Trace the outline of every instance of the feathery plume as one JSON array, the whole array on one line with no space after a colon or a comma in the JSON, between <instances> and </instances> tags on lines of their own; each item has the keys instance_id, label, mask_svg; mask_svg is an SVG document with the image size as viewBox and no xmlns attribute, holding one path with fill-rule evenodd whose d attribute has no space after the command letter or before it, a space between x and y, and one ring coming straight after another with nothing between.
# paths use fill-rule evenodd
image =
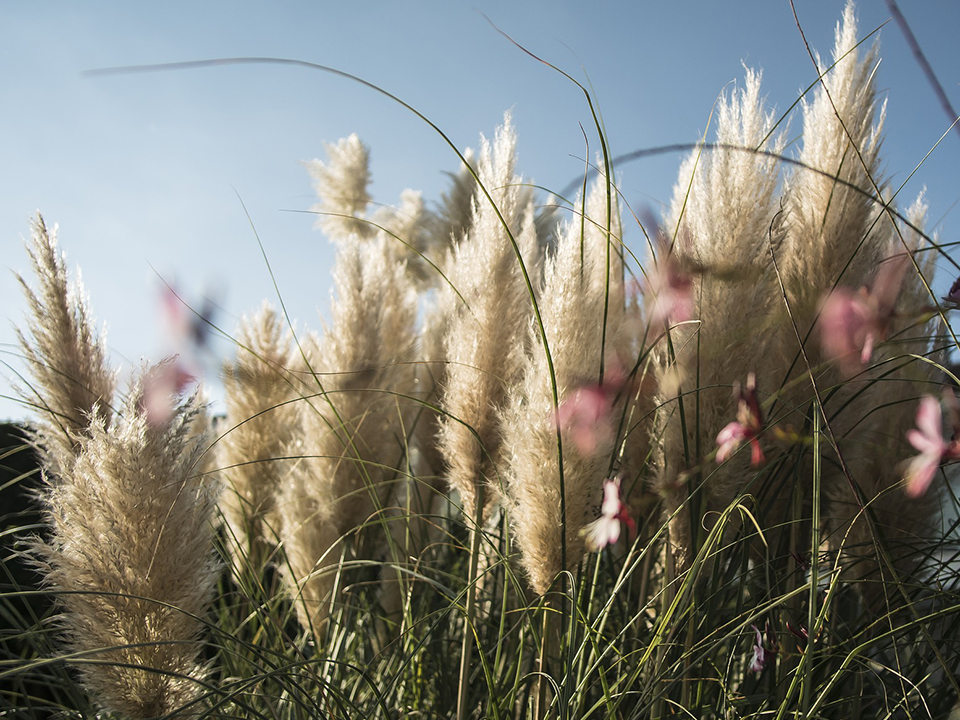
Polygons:
<instances>
[{"instance_id":1,"label":"feathery plume","mask_svg":"<svg viewBox=\"0 0 960 720\"><path fill-rule=\"evenodd\" d=\"M30 392L20 391L25 401L40 410L40 418L31 431L31 440L40 449L45 464L55 470L55 459L68 457L94 418L99 418L108 427L112 418L111 402L115 385L115 373L107 367L104 337L99 337L92 326L82 285L78 279L71 288L64 258L57 245L56 226L49 231L42 216L38 214L33 222L28 250L38 288L35 293L22 277L18 276L28 307L27 335L18 329L17 334L20 346L33 378L33 386Z\"/></svg>"},{"instance_id":2,"label":"feathery plume","mask_svg":"<svg viewBox=\"0 0 960 720\"><path fill-rule=\"evenodd\" d=\"M79 668L83 681L104 708L130 718L149 718L184 711L199 698L205 670L199 663L202 618L210 602L219 571L213 553L212 513L216 499L216 486L196 473L207 444L205 434L195 432L194 424L202 423L202 410L192 398L163 423L150 424L143 409L144 389L142 377L109 428L100 414L91 413L92 421L74 454L66 455L58 448L57 476L45 469L44 507L51 534L48 541L35 540L33 550L47 583L65 610L61 620L72 651L95 663L83 663Z\"/></svg>"},{"instance_id":3,"label":"feathery plume","mask_svg":"<svg viewBox=\"0 0 960 720\"><path fill-rule=\"evenodd\" d=\"M474 203L472 223L463 241L454 250L449 278L463 300L445 289L440 300L449 318L445 342L446 378L442 396L443 411L439 441L450 485L459 492L467 517L474 517L478 487L484 483L488 508L500 498L497 468L500 444L497 411L504 405L507 389L519 379L523 365L523 344L516 339L524 337L531 304L511 238L516 242L527 265L536 265L537 243L531 202L520 204L519 178L514 174L516 137L508 114L492 145L484 139L478 163L479 177L490 198L479 192Z\"/></svg>"},{"instance_id":4,"label":"feathery plume","mask_svg":"<svg viewBox=\"0 0 960 720\"><path fill-rule=\"evenodd\" d=\"M405 262L407 270L418 287L425 287L432 281L435 271L424 259L429 239L425 229L427 213L420 192L408 189L401 192L400 202L397 207L381 207L373 215L373 224L383 229L377 233L384 237L386 249L397 262Z\"/></svg>"},{"instance_id":5,"label":"feathery plume","mask_svg":"<svg viewBox=\"0 0 960 720\"><path fill-rule=\"evenodd\" d=\"M852 287L865 285L887 249L877 234L887 223L880 222L871 230L874 218L884 211L870 198L874 193L874 183L883 188L879 172L879 155L885 110L883 105L878 107L875 81L878 47L875 43L860 58L853 2L847 3L841 23L836 28L832 67L828 68L818 61L821 78L812 101L803 103L803 142L798 161L814 170L798 169L787 179L785 207L786 232L781 250L783 278L792 307L801 324L801 331L808 329L818 308L821 292L839 282Z\"/></svg>"},{"instance_id":6,"label":"feathery plume","mask_svg":"<svg viewBox=\"0 0 960 720\"><path fill-rule=\"evenodd\" d=\"M355 133L334 144L325 144L328 157L327 163L317 159L303 163L314 179L317 194L321 201L310 209L319 214L316 224L332 241L346 241L352 237L367 239L374 235L375 229L365 218L365 211L371 200L368 190L370 178L368 149Z\"/></svg>"},{"instance_id":7,"label":"feathery plume","mask_svg":"<svg viewBox=\"0 0 960 720\"><path fill-rule=\"evenodd\" d=\"M670 542L679 568L687 566L692 551L691 520L684 504L689 486L676 480L701 459L689 456L687 448L710 448L730 421L726 387L755 371L757 387L779 387L786 364L780 344L787 329L769 250L769 229L779 210L776 194L779 180L779 163L774 156L750 152L757 147L778 155L784 147L783 135L775 133L773 113L764 112L760 74L748 70L742 88L721 99L716 126L718 147L712 153L694 153L683 163L665 226L673 240L671 254L658 262L671 262L688 275L692 283L688 296L694 300L693 321L670 329L670 343L661 340L653 350L660 388L656 421L654 463L656 467L655 489L665 498L665 512L671 519ZM708 518L726 507L753 477L747 456L737 454L715 469L702 489L707 498L701 506ZM683 381L698 377L697 392L685 395Z\"/></svg>"},{"instance_id":8,"label":"feathery plume","mask_svg":"<svg viewBox=\"0 0 960 720\"><path fill-rule=\"evenodd\" d=\"M931 296L921 277L926 275L928 284L933 277L933 253L917 254L923 241L921 235L910 227L896 228L888 222L886 232L878 236L884 247L882 257L898 256L902 265L896 306L889 300L884 329L889 341L873 348L873 366L862 371L863 384L848 382L841 386L826 408L848 472L858 487L855 495L849 479L836 470L826 472L822 481L827 500L822 511L827 545L840 553L845 578L849 580L874 580L886 572L876 550L876 543L883 542L903 578L918 572L921 554L916 547L931 538L939 509L936 493L919 493L920 485L914 476L907 488L914 491L906 502L899 488L903 480L903 461L917 445L910 441L913 418L905 409L914 406L918 386L939 382L936 365L909 359L909 355L926 356L942 365L944 352L933 345L936 318L928 312ZM869 607L878 612L886 601L877 582L858 584ZM910 225L922 230L927 209L921 195L905 213ZM914 267L909 256L927 258Z\"/></svg>"},{"instance_id":9,"label":"feathery plume","mask_svg":"<svg viewBox=\"0 0 960 720\"><path fill-rule=\"evenodd\" d=\"M437 210L428 216L426 224L426 231L429 237L427 247L434 251L436 262L443 259L447 251L458 245L466 235L472 220L474 198L477 191L477 180L475 173L476 161L474 151L468 148L463 152L464 161L456 173L450 173L450 187L442 193Z\"/></svg>"},{"instance_id":10,"label":"feathery plume","mask_svg":"<svg viewBox=\"0 0 960 720\"><path fill-rule=\"evenodd\" d=\"M229 539L243 562L250 562L257 557L268 558L270 547L275 543L279 522L276 511L276 496L291 463L282 458L299 433L298 416L294 401L301 389L301 381L293 377L292 370L297 364L290 345L290 335L274 309L266 302L254 316L243 318L237 334L237 356L234 362L225 364L223 372L228 430L218 442L218 461L224 489L220 499L220 507L227 524Z\"/></svg>"},{"instance_id":11,"label":"feathery plume","mask_svg":"<svg viewBox=\"0 0 960 720\"><path fill-rule=\"evenodd\" d=\"M362 246L345 245L340 249L334 274L336 296L332 304L333 325L309 357L318 393L297 403L305 439L286 454L302 456L287 474L280 498L281 533L292 581L298 591L297 605L302 625L321 633L328 613L333 576L331 568L339 554L334 545L382 509L395 487L397 473L405 454L415 389L412 363L415 340L416 297L403 266L391 260L382 240Z\"/></svg>"},{"instance_id":12,"label":"feathery plume","mask_svg":"<svg viewBox=\"0 0 960 720\"><path fill-rule=\"evenodd\" d=\"M592 187L582 234L580 221L566 222L561 230L555 255L546 260L539 306L562 407L556 408L545 348L536 327L529 328L531 350L521 382L510 391L502 417L506 504L523 566L534 593L543 594L561 571L577 566L585 551L586 528L600 512L604 482L617 455L619 432L595 432L589 444L576 442L583 428L561 419L570 403L581 403L584 383L597 383L600 374L604 319L608 282L611 301L607 310L607 374L602 387L593 391L603 399L597 420L616 428L630 391L621 378L618 393L616 375L625 362L624 310L622 270L617 260L607 273L607 245L618 241L607 232L606 203L607 179L602 178ZM563 491L562 495L557 437L558 427L563 445Z\"/></svg>"},{"instance_id":13,"label":"feathery plume","mask_svg":"<svg viewBox=\"0 0 960 720\"><path fill-rule=\"evenodd\" d=\"M203 414L195 399L175 409L149 417L148 384L167 373L170 361L143 371L117 418L112 415L114 375L106 366L104 344L94 333L79 284L71 289L55 238L38 215L29 250L39 286L36 293L20 278L31 312L28 336L18 334L33 375L42 417L32 436L40 448L44 483L41 498L50 533L46 540L35 538L30 545L35 562L66 612L59 618L72 650L99 662L80 665L81 678L103 708L137 719L176 712L198 698L204 670L198 663L200 624L218 576L213 554L211 514L216 494L214 485L201 479L197 471L206 447ZM171 388L165 400L172 400L176 388Z\"/></svg>"}]
</instances>

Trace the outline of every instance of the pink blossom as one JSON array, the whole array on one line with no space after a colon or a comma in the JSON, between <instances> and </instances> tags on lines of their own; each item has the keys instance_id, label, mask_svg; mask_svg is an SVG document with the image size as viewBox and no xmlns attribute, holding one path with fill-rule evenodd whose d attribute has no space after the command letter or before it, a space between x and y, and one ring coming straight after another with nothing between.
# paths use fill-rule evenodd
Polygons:
<instances>
[{"instance_id":1,"label":"pink blossom","mask_svg":"<svg viewBox=\"0 0 960 720\"><path fill-rule=\"evenodd\" d=\"M825 355L838 363L843 373L848 376L858 373L869 362L876 344L887 336L890 321L895 313L895 305L907 266L908 256L901 254L885 259L878 268L871 287L862 287L855 292L847 288L836 288L825 299L820 311L819 324L822 347Z\"/></svg>"},{"instance_id":2,"label":"pink blossom","mask_svg":"<svg viewBox=\"0 0 960 720\"><path fill-rule=\"evenodd\" d=\"M612 407L612 401L608 389L602 385L579 387L561 402L557 415L557 420L560 427L567 432L571 441L583 455L590 455L597 451L599 444L612 436L613 430L609 415Z\"/></svg>"},{"instance_id":3,"label":"pink blossom","mask_svg":"<svg viewBox=\"0 0 960 720\"><path fill-rule=\"evenodd\" d=\"M761 632L755 625L751 625L755 633L756 638L753 647L753 653L749 667L750 671L754 672L759 674L764 668L766 663L772 659L773 652L765 649L763 646L763 638Z\"/></svg>"},{"instance_id":4,"label":"pink blossom","mask_svg":"<svg viewBox=\"0 0 960 720\"><path fill-rule=\"evenodd\" d=\"M620 524L625 523L633 536L636 532L636 526L629 514L627 506L623 503L620 491L620 477L604 480L604 497L601 508L601 517L584 528L585 544L588 550L592 552L601 550L608 545L616 544L619 540L621 529Z\"/></svg>"},{"instance_id":5,"label":"pink blossom","mask_svg":"<svg viewBox=\"0 0 960 720\"><path fill-rule=\"evenodd\" d=\"M161 302L162 310L170 336L178 346L186 346L192 349L205 349L209 343L210 331L213 326L212 320L216 309L215 303L208 297L204 297L200 311L192 309L173 285L164 285Z\"/></svg>"},{"instance_id":6,"label":"pink blossom","mask_svg":"<svg viewBox=\"0 0 960 720\"><path fill-rule=\"evenodd\" d=\"M681 323L690 320L693 316L694 305L692 296L693 282L692 276L682 270L673 253L669 253L660 259L655 268L647 274L647 288L651 306L650 317L651 326L668 326L674 323Z\"/></svg>"},{"instance_id":7,"label":"pink blossom","mask_svg":"<svg viewBox=\"0 0 960 720\"><path fill-rule=\"evenodd\" d=\"M648 233L657 247L657 260L653 268L646 272L646 294L651 328L660 327L669 327L671 323L681 323L692 319L694 310L693 291L693 277L681 265L669 239L659 226L651 212L644 211L644 223L649 228Z\"/></svg>"},{"instance_id":8,"label":"pink blossom","mask_svg":"<svg viewBox=\"0 0 960 720\"><path fill-rule=\"evenodd\" d=\"M576 388L565 397L558 407L556 421L559 428L564 431L581 454L586 456L594 454L600 445L613 440L615 432L612 415L613 404L619 394L624 391L626 382L621 371L614 367L609 370L603 383L582 385Z\"/></svg>"},{"instance_id":9,"label":"pink blossom","mask_svg":"<svg viewBox=\"0 0 960 720\"><path fill-rule=\"evenodd\" d=\"M947 295L943 299L944 301L953 305L956 307L960 307L960 276L953 283Z\"/></svg>"},{"instance_id":10,"label":"pink blossom","mask_svg":"<svg viewBox=\"0 0 960 720\"><path fill-rule=\"evenodd\" d=\"M927 490L941 464L947 461L960 460L960 441L956 437L958 426L954 420L954 437L949 443L943 439L942 428L942 414L939 402L933 396L924 396L918 409L916 419L918 429L907 431L907 439L920 454L914 457L907 463L904 473L906 481L906 494L911 497L921 497ZM948 402L956 403L956 399L951 393Z\"/></svg>"},{"instance_id":11,"label":"pink blossom","mask_svg":"<svg viewBox=\"0 0 960 720\"><path fill-rule=\"evenodd\" d=\"M809 640L809 633L806 627L802 623L797 627L794 626L787 620L786 625L787 630L801 641L805 641Z\"/></svg>"},{"instance_id":12,"label":"pink blossom","mask_svg":"<svg viewBox=\"0 0 960 720\"><path fill-rule=\"evenodd\" d=\"M148 424L153 428L168 422L174 413L176 404L188 385L195 381L194 377L185 370L177 357L166 360L152 367L144 374L141 407Z\"/></svg>"},{"instance_id":13,"label":"pink blossom","mask_svg":"<svg viewBox=\"0 0 960 720\"><path fill-rule=\"evenodd\" d=\"M736 386L734 392L738 400L737 419L727 425L721 430L716 439L718 450L716 454L716 459L719 464L725 462L744 440L750 441L751 447L751 463L754 467L766 461L757 437L763 428L763 417L755 392L756 382L755 375L750 373L745 387Z\"/></svg>"}]
</instances>

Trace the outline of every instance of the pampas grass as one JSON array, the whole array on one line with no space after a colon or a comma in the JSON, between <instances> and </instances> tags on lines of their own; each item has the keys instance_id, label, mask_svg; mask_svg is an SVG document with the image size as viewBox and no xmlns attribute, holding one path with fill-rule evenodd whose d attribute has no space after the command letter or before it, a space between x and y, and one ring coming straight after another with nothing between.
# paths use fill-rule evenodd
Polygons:
<instances>
[{"instance_id":1,"label":"pampas grass","mask_svg":"<svg viewBox=\"0 0 960 720\"><path fill-rule=\"evenodd\" d=\"M880 49L861 45L853 6L846 6L830 58L801 108L798 147L788 147L789 128L766 103L757 71L722 95L708 134L682 159L674 195L662 218L633 210L618 188L601 122L594 129L605 152L575 200L542 197L518 170L518 136L509 115L477 154L457 151L458 170L437 205L408 189L395 205L371 211L369 151L356 135L327 146L327 159L307 164L318 190L317 225L338 247L329 324L317 333L295 327L268 306L240 321L235 355L223 367L227 414L208 435L199 394L184 398L176 359L143 370L120 397L79 289L71 288L52 233L38 219L30 249L37 289L23 282L31 309L22 349L32 375L23 397L38 414L29 437L41 452L45 529L29 545L62 614L21 632L41 655L51 628L65 642L59 655L88 692L63 701L63 714L277 718L358 717L625 718L954 717L960 693L960 621L954 447L946 438L960 427L946 393L946 437L935 436L936 398L951 385L949 308L929 291L941 246L925 233L926 201L900 202L880 173L883 120L875 79ZM53 674L54 661L37 660L22 668L0 661L0 679ZM926 494L904 488L904 473L921 464L937 470ZM21 717L31 702L0 693ZM646 234L647 252L634 254L631 237Z\"/></svg>"},{"instance_id":2,"label":"pampas grass","mask_svg":"<svg viewBox=\"0 0 960 720\"><path fill-rule=\"evenodd\" d=\"M403 483L404 458L408 455L407 436L410 431L415 390L413 364L415 300L401 264L391 263L383 240L364 247L345 246L340 249L334 279L337 293L333 308L333 326L311 349L305 386L313 391L297 404L303 436L294 440L286 454L299 457L282 486L278 500L282 538L303 624L319 632L324 624L335 575L331 570L341 550L334 546L369 522L374 526L389 499L396 496L398 483Z\"/></svg>"},{"instance_id":3,"label":"pampas grass","mask_svg":"<svg viewBox=\"0 0 960 720\"><path fill-rule=\"evenodd\" d=\"M529 324L529 353L523 378L511 388L501 420L505 451L505 485L506 505L525 572L533 592L543 595L561 571L574 569L584 555L584 527L597 516L602 494L602 483L621 463L617 453L622 441L617 432L597 430L596 444L578 448L569 429L558 421L557 397L571 404L580 386L599 385L605 359L611 416L621 415L631 392L610 379L630 364L624 331L623 270L618 237L619 219L605 217L607 194L613 188L603 177L593 187L581 217L574 217L564 225L554 254L547 260L541 292L540 310L548 347L544 347L535 325ZM553 359L553 377L544 353L549 350ZM608 286L612 312L605 313Z\"/></svg>"},{"instance_id":4,"label":"pampas grass","mask_svg":"<svg viewBox=\"0 0 960 720\"><path fill-rule=\"evenodd\" d=\"M64 611L59 623L85 685L104 708L135 719L193 711L203 694L202 685L206 671L199 658L202 623L218 574L212 539L217 484L197 472L207 445L204 412L195 395L162 422L150 423L145 407L152 369L144 369L115 414L101 409L113 402L102 345L96 340L84 305L66 300L80 291L68 286L64 263L41 218L37 218L31 251L43 303L24 285L31 300L31 337L21 334L23 349L46 392L45 415L31 435L43 458L45 485L41 497L50 536L31 540L32 557ZM47 316L46 303L55 315Z\"/></svg>"},{"instance_id":5,"label":"pampas grass","mask_svg":"<svg viewBox=\"0 0 960 720\"><path fill-rule=\"evenodd\" d=\"M28 331L30 338L18 330L18 339L34 380L30 389L20 389L26 402L40 410L38 422L32 430L36 446L44 453L46 463L55 469L58 456L69 456L93 415L108 425L112 417L111 401L114 393L115 374L107 368L105 342L92 325L83 288L79 280L73 286L69 283L64 259L58 249L55 226L50 232L40 214L34 221L28 250L38 286L35 292L22 277L18 277L29 307Z\"/></svg>"},{"instance_id":6,"label":"pampas grass","mask_svg":"<svg viewBox=\"0 0 960 720\"><path fill-rule=\"evenodd\" d=\"M223 489L219 505L225 521L227 534L239 562L261 570L272 555L280 525L276 497L291 466L282 455L300 434L295 401L303 381L293 373L293 368L298 367L290 334L284 330L281 319L271 306L266 303L256 314L243 320L236 337L238 348L236 361L225 365L223 373L227 416L223 424L227 429L217 445L217 465L221 469Z\"/></svg>"},{"instance_id":7,"label":"pampas grass","mask_svg":"<svg viewBox=\"0 0 960 720\"><path fill-rule=\"evenodd\" d=\"M447 469L447 481L459 494L467 517L473 518L478 504L488 508L498 503L502 492L497 471L500 453L500 435L497 412L504 405L507 389L516 382L522 371L523 346L514 339L521 337L531 316L531 306L519 262L534 270L538 249L532 200L522 189L522 179L515 174L516 135L508 117L492 144L485 140L478 160L478 181L490 195L475 196L472 221L463 241L455 249L451 264L451 283L459 295L445 292L441 300L450 319L444 341L447 370L442 393L443 417L439 443ZM476 268L486 268L486 273L479 274Z\"/></svg>"}]
</instances>

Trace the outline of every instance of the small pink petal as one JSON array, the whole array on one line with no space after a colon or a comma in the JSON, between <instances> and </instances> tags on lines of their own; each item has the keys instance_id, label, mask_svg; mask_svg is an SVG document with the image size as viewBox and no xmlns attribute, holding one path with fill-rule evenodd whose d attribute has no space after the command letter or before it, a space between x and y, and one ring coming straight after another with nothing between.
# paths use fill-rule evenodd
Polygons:
<instances>
[{"instance_id":1,"label":"small pink petal","mask_svg":"<svg viewBox=\"0 0 960 720\"><path fill-rule=\"evenodd\" d=\"M607 517L617 517L621 508L620 485L619 479L608 479L604 481L604 497L601 508L601 514Z\"/></svg>"},{"instance_id":2,"label":"small pink petal","mask_svg":"<svg viewBox=\"0 0 960 720\"><path fill-rule=\"evenodd\" d=\"M875 335L872 331L868 331L865 336L864 341L863 349L861 353L860 360L861 364L865 365L869 363L873 352L875 339Z\"/></svg>"},{"instance_id":3,"label":"small pink petal","mask_svg":"<svg viewBox=\"0 0 960 720\"><path fill-rule=\"evenodd\" d=\"M939 402L933 396L924 396L917 411L916 422L919 429L908 431L906 435L908 441L920 454L912 458L907 465L904 472L906 483L905 490L907 495L914 498L922 496L928 489L941 463L946 459L954 459L952 456L956 443L946 443L942 436L942 415Z\"/></svg>"},{"instance_id":4,"label":"small pink petal","mask_svg":"<svg viewBox=\"0 0 960 720\"><path fill-rule=\"evenodd\" d=\"M909 264L909 255L905 253L899 253L882 260L878 267L869 294L876 309L876 313L883 323L893 315L905 273Z\"/></svg>"},{"instance_id":5,"label":"small pink petal","mask_svg":"<svg viewBox=\"0 0 960 720\"><path fill-rule=\"evenodd\" d=\"M751 672L759 673L763 670L768 658L768 653L763 647L763 641L761 633L755 625L752 625L756 635L756 639L753 648L753 652L749 668Z\"/></svg>"},{"instance_id":6,"label":"small pink petal","mask_svg":"<svg viewBox=\"0 0 960 720\"><path fill-rule=\"evenodd\" d=\"M837 288L827 296L822 305L818 323L823 351L828 358L839 363L844 374L853 375L860 371L872 354L873 340L868 338L874 319L874 314L871 309L864 301L863 293L855 293L845 288Z\"/></svg>"},{"instance_id":7,"label":"small pink petal","mask_svg":"<svg viewBox=\"0 0 960 720\"><path fill-rule=\"evenodd\" d=\"M620 522L614 518L602 516L586 527L585 545L589 552L596 552L609 545L617 544L620 534Z\"/></svg>"},{"instance_id":8,"label":"small pink petal","mask_svg":"<svg viewBox=\"0 0 960 720\"><path fill-rule=\"evenodd\" d=\"M715 460L719 463L725 462L746 436L743 426L738 421L733 421L723 428L718 435L716 439L718 450Z\"/></svg>"},{"instance_id":9,"label":"small pink petal","mask_svg":"<svg viewBox=\"0 0 960 720\"><path fill-rule=\"evenodd\" d=\"M926 455L919 455L912 458L905 471L906 482L905 491L910 498L917 498L925 494L935 475L940 463L940 457L932 458Z\"/></svg>"},{"instance_id":10,"label":"small pink petal","mask_svg":"<svg viewBox=\"0 0 960 720\"><path fill-rule=\"evenodd\" d=\"M943 441L924 434L917 430L911 430L906 433L907 439L915 449L926 455L938 456L942 454L944 446Z\"/></svg>"},{"instance_id":11,"label":"small pink petal","mask_svg":"<svg viewBox=\"0 0 960 720\"><path fill-rule=\"evenodd\" d=\"M919 408L918 407L916 418L917 427L924 436L928 438L934 438L939 441L942 441L942 413L940 404L933 396L927 395L922 398ZM916 449L923 449L919 447Z\"/></svg>"},{"instance_id":12,"label":"small pink petal","mask_svg":"<svg viewBox=\"0 0 960 720\"><path fill-rule=\"evenodd\" d=\"M620 477L604 480L604 496L601 508L601 517L585 527L583 532L587 549L592 552L598 551L609 545L616 544L619 540L621 532L621 522L627 525L630 530L635 534L636 527L623 502L620 493Z\"/></svg>"}]
</instances>

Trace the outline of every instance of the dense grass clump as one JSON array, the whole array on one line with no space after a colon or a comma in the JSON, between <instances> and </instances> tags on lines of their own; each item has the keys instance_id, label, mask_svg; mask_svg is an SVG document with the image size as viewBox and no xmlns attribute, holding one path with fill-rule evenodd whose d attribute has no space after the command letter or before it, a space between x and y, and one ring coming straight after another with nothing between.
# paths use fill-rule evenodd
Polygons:
<instances>
[{"instance_id":1,"label":"dense grass clump","mask_svg":"<svg viewBox=\"0 0 960 720\"><path fill-rule=\"evenodd\" d=\"M781 119L763 105L760 74L752 72L717 105L714 142L698 144L682 163L673 198L662 217L632 212L616 184L606 143L575 197L542 198L517 170L517 135L509 118L476 153L456 151L462 166L435 206L408 190L397 207L370 211L368 150L355 135L328 146L328 159L309 164L319 194L318 225L338 247L330 321L321 334L299 331L267 303L235 331L236 354L222 365L227 416L211 419L178 359L145 367L121 393L77 283L71 283L53 231L38 216L29 247L36 282L22 281L32 310L20 342L31 373L20 393L36 411L24 442L9 443L5 494L30 485L41 515L32 519L6 507L5 563L0 701L6 716L295 718L661 718L947 718L960 711L960 569L951 463L960 458L960 411L948 358L958 345L948 318L960 295L937 298L929 288L942 248L926 232L923 196L900 210L879 171L883 116L874 85L878 49L861 47L850 5L837 29L833 55L800 108L802 135L789 156ZM30 446L39 470L12 465ZM624 240L634 230L644 236L643 251Z\"/></svg>"}]
</instances>

